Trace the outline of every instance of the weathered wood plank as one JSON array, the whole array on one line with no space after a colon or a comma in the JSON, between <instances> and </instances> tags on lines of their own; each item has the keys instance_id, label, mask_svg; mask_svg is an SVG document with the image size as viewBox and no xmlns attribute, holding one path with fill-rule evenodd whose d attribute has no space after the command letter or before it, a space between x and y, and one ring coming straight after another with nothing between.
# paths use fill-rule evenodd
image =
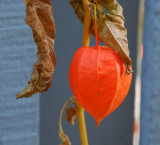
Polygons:
<instances>
[{"instance_id":1,"label":"weathered wood plank","mask_svg":"<svg viewBox=\"0 0 160 145\"><path fill-rule=\"evenodd\" d=\"M32 66L36 59L35 55L37 50L32 37L32 33L30 28L26 25L24 20L25 18L25 5L23 0L0 0L0 145L38 145L39 141L39 99L38 94L29 99L22 99L16 100L16 93L20 92L27 84L28 79L29 80L32 70Z\"/></svg>"},{"instance_id":2,"label":"weathered wood plank","mask_svg":"<svg viewBox=\"0 0 160 145\"><path fill-rule=\"evenodd\" d=\"M160 69L160 58L159 60L160 54L160 40L159 42L160 36L160 8L160 2L157 0L146 0L145 3L145 11L144 32L144 54L143 65L142 70L143 68L142 75L142 88L141 119L141 131L140 136L141 134L140 141L140 145L159 145L160 141L160 88L160 73L158 72Z\"/></svg>"}]
</instances>

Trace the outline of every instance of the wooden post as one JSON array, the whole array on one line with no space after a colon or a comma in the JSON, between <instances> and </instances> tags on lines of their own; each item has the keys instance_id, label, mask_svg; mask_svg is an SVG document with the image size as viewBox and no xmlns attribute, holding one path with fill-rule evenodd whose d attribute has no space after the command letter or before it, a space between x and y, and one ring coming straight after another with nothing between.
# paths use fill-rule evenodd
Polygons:
<instances>
[{"instance_id":1,"label":"wooden post","mask_svg":"<svg viewBox=\"0 0 160 145\"><path fill-rule=\"evenodd\" d=\"M141 124L140 141L140 145L158 145L160 142L160 90L160 72L159 74L160 66L160 58L159 60L160 54L160 26L159 28L160 21L159 16L160 18L160 5L159 1L153 0L146 0L145 3L145 7L144 28L144 47L142 73L142 90L141 111Z\"/></svg>"}]
</instances>

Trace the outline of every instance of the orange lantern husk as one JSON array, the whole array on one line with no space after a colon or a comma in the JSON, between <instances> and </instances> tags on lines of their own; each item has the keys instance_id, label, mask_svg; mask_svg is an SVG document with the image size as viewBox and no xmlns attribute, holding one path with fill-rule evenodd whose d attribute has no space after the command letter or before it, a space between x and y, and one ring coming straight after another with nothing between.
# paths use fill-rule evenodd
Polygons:
<instances>
[{"instance_id":1,"label":"orange lantern husk","mask_svg":"<svg viewBox=\"0 0 160 145\"><path fill-rule=\"evenodd\" d=\"M98 36L97 31L97 26L96 13L95 16L95 25L96 47L80 47L76 52L71 63L69 73L69 81L71 89L75 97L78 102L87 112L93 116L95 120L97 125L107 116L115 110L122 102L126 96L129 90L132 78L132 74L128 75L126 73L126 69L125 65L116 52L108 47L104 46L99 46Z\"/></svg>"}]
</instances>

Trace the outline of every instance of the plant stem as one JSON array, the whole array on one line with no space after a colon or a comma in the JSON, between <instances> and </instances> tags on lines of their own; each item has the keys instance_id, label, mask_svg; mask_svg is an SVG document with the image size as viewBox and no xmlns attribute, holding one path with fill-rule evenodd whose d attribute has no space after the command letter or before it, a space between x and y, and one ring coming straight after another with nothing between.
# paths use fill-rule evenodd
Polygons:
<instances>
[{"instance_id":1,"label":"plant stem","mask_svg":"<svg viewBox=\"0 0 160 145\"><path fill-rule=\"evenodd\" d=\"M76 108L77 108L79 113L78 113L77 117L78 121L79 129L81 140L81 144L84 145L88 145L88 140L86 126L85 121L84 110L82 106L77 102L76 104Z\"/></svg>"},{"instance_id":2,"label":"plant stem","mask_svg":"<svg viewBox=\"0 0 160 145\"><path fill-rule=\"evenodd\" d=\"M91 25L92 9L92 5L87 1L89 0L83 0L83 4L85 12L84 19L84 25L83 40L83 46L89 46L90 40L90 31ZM84 145L88 145L88 142L87 133L85 121L84 110L82 106L77 102L76 104L76 108L80 111L79 112L77 116L79 126L79 130L81 139L81 144Z\"/></svg>"},{"instance_id":3,"label":"plant stem","mask_svg":"<svg viewBox=\"0 0 160 145\"><path fill-rule=\"evenodd\" d=\"M83 0L84 10L85 10L84 19L84 25L83 40L83 46L89 46L90 42L90 32L91 24L92 10L92 5L87 1L89 0Z\"/></svg>"}]
</instances>

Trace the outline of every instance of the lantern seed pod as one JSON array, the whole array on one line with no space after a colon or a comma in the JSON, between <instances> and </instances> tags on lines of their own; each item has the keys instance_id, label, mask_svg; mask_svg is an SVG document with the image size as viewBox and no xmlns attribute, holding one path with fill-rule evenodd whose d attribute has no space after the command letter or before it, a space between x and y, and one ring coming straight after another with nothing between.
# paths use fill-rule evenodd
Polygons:
<instances>
[{"instance_id":1,"label":"lantern seed pod","mask_svg":"<svg viewBox=\"0 0 160 145\"><path fill-rule=\"evenodd\" d=\"M114 51L108 47L104 46L99 46L98 39L97 27L96 14L96 9L95 12L95 25L96 47L80 47L76 52L71 63L69 73L69 80L71 89L76 99L81 106L89 113L94 117L97 125L108 115L114 111L122 102L128 93L131 82L132 74L128 75L125 73L126 69L125 65L118 55L116 51Z\"/></svg>"}]
</instances>

